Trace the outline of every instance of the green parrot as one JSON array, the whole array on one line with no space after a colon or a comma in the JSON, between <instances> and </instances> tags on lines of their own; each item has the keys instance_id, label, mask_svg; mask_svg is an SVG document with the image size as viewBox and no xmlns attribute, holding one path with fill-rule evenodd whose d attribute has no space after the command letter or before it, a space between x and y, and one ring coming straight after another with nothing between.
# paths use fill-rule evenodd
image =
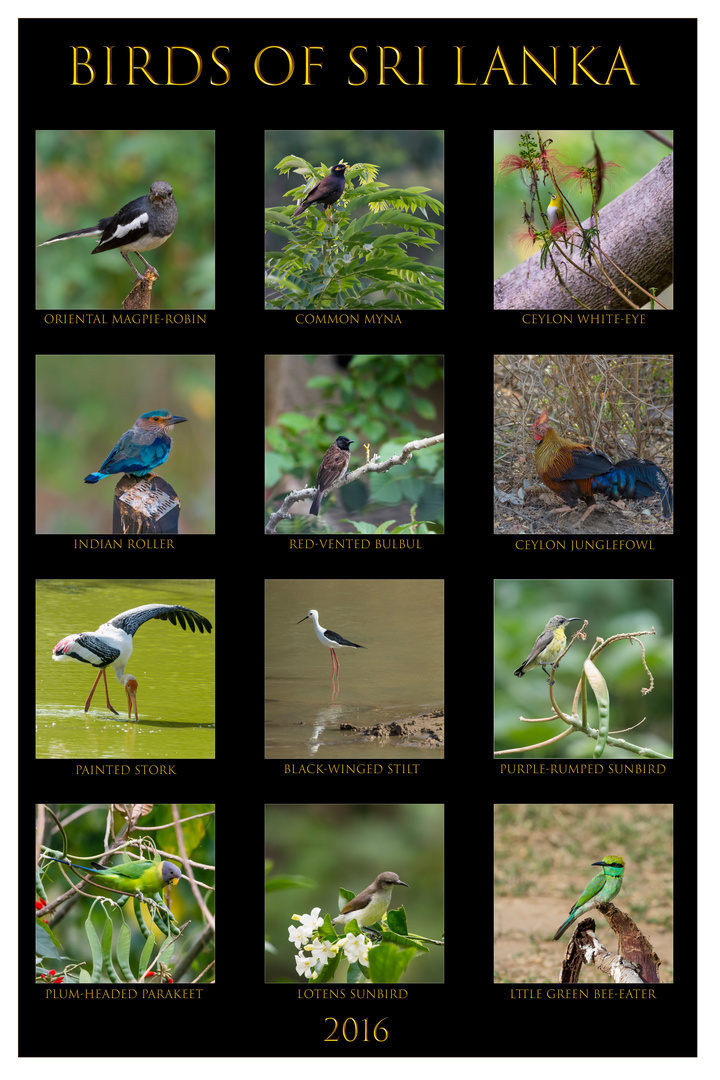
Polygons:
<instances>
[{"instance_id":1,"label":"green parrot","mask_svg":"<svg viewBox=\"0 0 720 1080\"><path fill-rule=\"evenodd\" d=\"M568 917L559 928L555 934L553 940L558 940L562 935L567 927L579 917L598 903L606 903L612 901L618 894L621 889L625 864L623 858L615 856L607 856L602 861L591 864L602 866L602 871L590 881L577 901L572 908Z\"/></svg>"},{"instance_id":2,"label":"green parrot","mask_svg":"<svg viewBox=\"0 0 720 1080\"><path fill-rule=\"evenodd\" d=\"M177 883L182 876L179 868L170 862L157 860L153 861L147 860L130 861L113 866L104 867L96 863L90 866L84 866L47 855L45 857L76 869L92 874L99 887L106 886L135 894L151 895L161 891L168 885Z\"/></svg>"}]
</instances>

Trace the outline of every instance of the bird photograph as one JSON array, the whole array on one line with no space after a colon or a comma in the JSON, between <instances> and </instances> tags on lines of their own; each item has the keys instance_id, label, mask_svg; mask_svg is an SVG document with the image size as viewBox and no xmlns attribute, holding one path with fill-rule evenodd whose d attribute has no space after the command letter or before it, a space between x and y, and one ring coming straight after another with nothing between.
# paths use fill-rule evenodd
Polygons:
<instances>
[{"instance_id":1,"label":"bird photograph","mask_svg":"<svg viewBox=\"0 0 720 1080\"><path fill-rule=\"evenodd\" d=\"M624 311L673 309L674 216L673 130L581 129L496 129L494 135L495 181L493 192L494 240L494 309Z\"/></svg>"},{"instance_id":2,"label":"bird photograph","mask_svg":"<svg viewBox=\"0 0 720 1080\"><path fill-rule=\"evenodd\" d=\"M558 983L568 947L581 921L592 918L598 942L611 954L629 955L620 938L626 934L633 939L634 958L643 961L662 983L674 982L674 913L677 894L673 856L677 835L683 836L682 809L667 803L632 803L616 801L628 789L604 776L605 802L535 803L497 803L492 807L494 895L493 969L496 984ZM599 957L587 956L577 977L578 984L613 984L612 975ZM598 902L615 905L615 924L612 909L605 915L595 906ZM518 950L519 938L527 945ZM660 958L659 970L652 958Z\"/></svg>"},{"instance_id":3,"label":"bird photograph","mask_svg":"<svg viewBox=\"0 0 720 1080\"><path fill-rule=\"evenodd\" d=\"M382 921L406 924L407 933L428 937L424 950L407 963L404 946L393 943L392 932L385 931L386 944L391 945L387 971L389 983L441 983L445 977L443 931L448 914L444 844L449 825L443 804L411 801L367 803L358 790L359 801L347 803L265 803L263 834L267 872L264 911L266 940L274 946L266 950L265 982L313 985L296 969L296 958L303 945L289 937L289 928L300 924L293 916L319 910L317 918L331 925L332 940L345 938L353 918L367 938L379 935ZM333 983L344 984L352 978L347 957L343 957L333 976ZM283 881L297 883L293 891L280 887ZM403 961L396 973L393 967L394 956ZM375 927L375 935L371 935L361 927Z\"/></svg>"},{"instance_id":4,"label":"bird photograph","mask_svg":"<svg viewBox=\"0 0 720 1080\"><path fill-rule=\"evenodd\" d=\"M49 355L44 353L36 356L36 533L75 533L86 537L114 532L115 487L127 475L129 487L145 477L170 486L180 503L177 533L215 533L215 359L214 355L172 354Z\"/></svg>"},{"instance_id":5,"label":"bird photograph","mask_svg":"<svg viewBox=\"0 0 720 1080\"><path fill-rule=\"evenodd\" d=\"M436 579L377 579L369 576L361 578L330 578L270 579L265 582L265 750L267 758L382 758L393 755L417 759L438 760L444 754L444 648L443 581ZM412 625L412 635L402 630Z\"/></svg>"},{"instance_id":6,"label":"bird photograph","mask_svg":"<svg viewBox=\"0 0 720 1080\"><path fill-rule=\"evenodd\" d=\"M149 579L136 583L122 579L118 581L42 580L37 581L37 711L36 756L83 757L90 745L107 756L180 757L213 757L214 751L215 695L214 670L214 581L207 580L168 581ZM142 598L150 602L125 607L128 601ZM110 696L116 681L122 697ZM141 740L128 734L134 729L143 733ZM115 677L109 686L108 672Z\"/></svg>"},{"instance_id":7,"label":"bird photograph","mask_svg":"<svg viewBox=\"0 0 720 1080\"><path fill-rule=\"evenodd\" d=\"M85 983L164 983L201 985L214 982L215 856L215 809L213 804L97 803L35 803L35 815L23 820L28 841L36 851L36 983L60 983L66 988Z\"/></svg>"},{"instance_id":8,"label":"bird photograph","mask_svg":"<svg viewBox=\"0 0 720 1080\"><path fill-rule=\"evenodd\" d=\"M36 300L37 309L119 309L124 299L151 266L159 276L153 287L153 306L168 309L214 309L215 301L215 135L211 129L41 129L36 132L36 193L37 203L35 252Z\"/></svg>"},{"instance_id":9,"label":"bird photograph","mask_svg":"<svg viewBox=\"0 0 720 1080\"><path fill-rule=\"evenodd\" d=\"M650 758L662 761L674 755L674 720L674 591L672 579L617 578L605 575L596 578L528 579L496 578L494 626L494 750L496 760L507 762L529 758L565 759L592 758L598 745L601 726L608 734L601 758L630 761ZM586 675L585 693L576 697ZM584 669L592 651L592 670ZM576 727L562 718L574 720Z\"/></svg>"},{"instance_id":10,"label":"bird photograph","mask_svg":"<svg viewBox=\"0 0 720 1080\"><path fill-rule=\"evenodd\" d=\"M573 535L673 534L673 390L674 368L672 355L494 355L495 386L495 534L566 534Z\"/></svg>"},{"instance_id":11,"label":"bird photograph","mask_svg":"<svg viewBox=\"0 0 720 1080\"><path fill-rule=\"evenodd\" d=\"M412 521L411 536L444 533L444 356L436 354L370 355L281 354L265 356L264 426L266 441L265 468L266 502L265 535L296 533L356 533L393 529L397 531Z\"/></svg>"},{"instance_id":12,"label":"bird photograph","mask_svg":"<svg viewBox=\"0 0 720 1080\"><path fill-rule=\"evenodd\" d=\"M265 132L265 309L343 309L396 309L441 310L444 306L444 133L440 130L270 129ZM352 256L361 250L362 259Z\"/></svg>"}]
</instances>

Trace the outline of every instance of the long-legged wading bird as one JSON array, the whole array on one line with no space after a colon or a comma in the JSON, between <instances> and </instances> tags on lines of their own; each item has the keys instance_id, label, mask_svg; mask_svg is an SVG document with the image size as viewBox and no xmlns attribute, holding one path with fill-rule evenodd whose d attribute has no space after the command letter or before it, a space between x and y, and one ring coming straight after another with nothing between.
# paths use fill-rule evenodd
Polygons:
<instances>
[{"instance_id":1,"label":"long-legged wading bird","mask_svg":"<svg viewBox=\"0 0 720 1080\"><path fill-rule=\"evenodd\" d=\"M520 678L529 670L539 665L549 677L548 681L553 681L552 674L547 671L546 664L552 665L566 646L566 638L564 628L570 621L581 621L578 617L567 618L558 614L549 620L543 631L537 638L527 658L513 674Z\"/></svg>"},{"instance_id":2,"label":"long-legged wading bird","mask_svg":"<svg viewBox=\"0 0 720 1080\"><path fill-rule=\"evenodd\" d=\"M142 625L152 619L167 620L185 630L186 624L193 633L197 627L198 631L211 633L212 627L208 619L189 608L179 605L147 604L121 613L102 625L94 632L85 632L64 637L53 649L52 659L58 661L74 659L100 669L85 704L85 712L87 712L97 685L102 675L105 685L107 706L114 714L119 715L109 701L106 672L107 667L113 668L117 679L125 688L128 706L128 719L134 709L135 719L139 720L136 699L138 685L137 678L124 671L133 650L133 636Z\"/></svg>"},{"instance_id":3,"label":"long-legged wading bird","mask_svg":"<svg viewBox=\"0 0 720 1080\"><path fill-rule=\"evenodd\" d=\"M319 623L317 610L311 609L303 619L298 621L297 625L306 619L311 618L313 622L315 631L319 641L324 645L330 648L333 665L333 674L337 668L339 672L339 661L336 656L335 649L343 647L348 647L357 649L366 647L355 644L344 638L340 635L330 630L323 628Z\"/></svg>"},{"instance_id":4,"label":"long-legged wading bird","mask_svg":"<svg viewBox=\"0 0 720 1080\"><path fill-rule=\"evenodd\" d=\"M553 940L558 940L564 932L578 917L597 905L597 903L609 903L618 895L622 885L624 870L624 858L616 856L607 856L602 860L591 865L602 866L602 871L589 882L581 895L572 908L568 917L559 928L555 934Z\"/></svg>"},{"instance_id":5,"label":"long-legged wading bird","mask_svg":"<svg viewBox=\"0 0 720 1080\"><path fill-rule=\"evenodd\" d=\"M133 860L115 865L106 866L96 863L86 866L45 854L45 858L68 866L77 871L83 871L92 875L99 887L109 886L111 888L134 894L149 895L163 891L167 886L176 884L182 877L181 870L174 864L167 861Z\"/></svg>"},{"instance_id":6,"label":"long-legged wading bird","mask_svg":"<svg viewBox=\"0 0 720 1080\"><path fill-rule=\"evenodd\" d=\"M606 495L611 501L644 499L660 494L663 517L669 518L673 511L673 495L668 479L660 467L649 460L633 458L615 463L603 453L592 450L589 446L563 438L550 428L548 412L544 409L531 427L537 444L535 452L536 470L542 482L569 505L555 509L551 513L565 513L574 508L580 498L588 505L579 521L584 521L596 506L593 493Z\"/></svg>"},{"instance_id":7,"label":"long-legged wading bird","mask_svg":"<svg viewBox=\"0 0 720 1080\"><path fill-rule=\"evenodd\" d=\"M97 471L83 478L85 483L96 483L108 475L121 473L140 477L152 475L153 471L167 460L173 443L170 433L175 424L186 422L187 418L172 415L168 410L152 410L141 415L130 429L123 434Z\"/></svg>"},{"instance_id":8,"label":"long-legged wading bird","mask_svg":"<svg viewBox=\"0 0 720 1080\"><path fill-rule=\"evenodd\" d=\"M117 248L138 279L142 281L147 279L140 274L129 257L128 252L137 253L149 271L159 278L157 270L148 263L141 253L159 247L172 235L178 220L178 212L171 185L164 181L154 181L151 186L149 193L134 200L124 206L114 215L101 219L96 226L70 231L54 237L38 246L44 246L69 239L101 236L100 241L90 254L94 254Z\"/></svg>"}]
</instances>

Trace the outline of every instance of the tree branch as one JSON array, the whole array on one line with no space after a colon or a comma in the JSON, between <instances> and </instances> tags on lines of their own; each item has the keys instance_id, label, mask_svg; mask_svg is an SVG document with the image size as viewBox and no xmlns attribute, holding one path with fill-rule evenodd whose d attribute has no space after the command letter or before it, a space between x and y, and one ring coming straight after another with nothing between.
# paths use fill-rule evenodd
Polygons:
<instances>
[{"instance_id":1,"label":"tree branch","mask_svg":"<svg viewBox=\"0 0 720 1080\"><path fill-rule=\"evenodd\" d=\"M397 466L404 465L412 456L413 452L444 442L444 432L435 436L406 443L401 452L383 461L379 461L377 455L363 465L328 487L326 491L331 491L346 484L354 481L369 473L384 473ZM315 486L289 492L278 509L271 515L265 528L265 534L276 534L276 529L279 522L284 519L291 519L290 508L294 503L313 497L316 492Z\"/></svg>"},{"instance_id":2,"label":"tree branch","mask_svg":"<svg viewBox=\"0 0 720 1080\"><path fill-rule=\"evenodd\" d=\"M647 304L647 297L641 290L628 285L626 278L612 267L615 263L632 279L648 290L654 287L659 294L673 282L673 155L670 154L636 184L602 209L598 216L604 270L621 292L637 305ZM550 268L541 269L539 252L498 279L494 286L494 309L499 310L519 309L532 310L578 310L571 293L590 310L630 310L618 294L563 261L555 247L554 258L559 264L568 289L560 284ZM582 226L589 228L591 223L589 218Z\"/></svg>"}]
</instances>

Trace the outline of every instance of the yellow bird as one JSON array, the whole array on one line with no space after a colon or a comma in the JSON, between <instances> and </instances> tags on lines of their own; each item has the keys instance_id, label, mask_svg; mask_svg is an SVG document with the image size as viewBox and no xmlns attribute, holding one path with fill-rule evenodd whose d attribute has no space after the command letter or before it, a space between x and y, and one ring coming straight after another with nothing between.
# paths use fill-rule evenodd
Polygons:
<instances>
[{"instance_id":1,"label":"yellow bird","mask_svg":"<svg viewBox=\"0 0 720 1080\"><path fill-rule=\"evenodd\" d=\"M548 220L551 228L558 223L565 222L565 214L563 201L561 196L557 194L552 194L548 207L547 214Z\"/></svg>"}]
</instances>

